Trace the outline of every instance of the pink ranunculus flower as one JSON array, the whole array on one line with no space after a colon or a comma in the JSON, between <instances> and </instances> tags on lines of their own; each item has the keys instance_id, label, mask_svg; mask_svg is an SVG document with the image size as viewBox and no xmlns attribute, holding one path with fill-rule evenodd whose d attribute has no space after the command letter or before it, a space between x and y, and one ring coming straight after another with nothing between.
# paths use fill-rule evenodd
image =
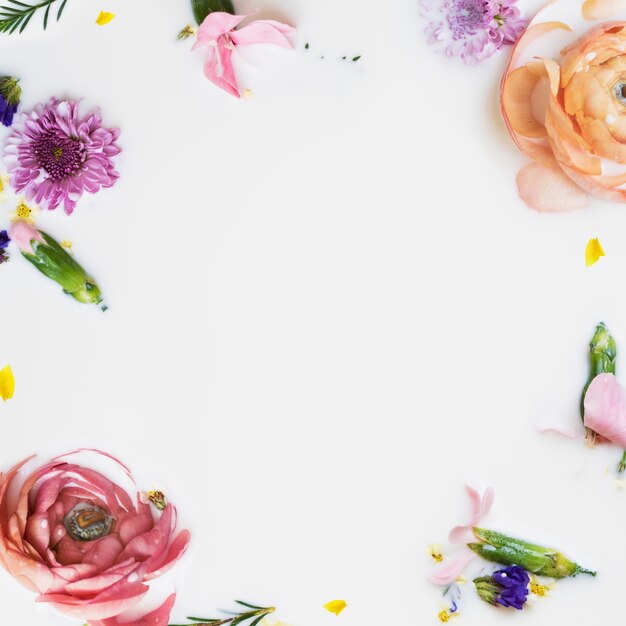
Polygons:
<instances>
[{"instance_id":1,"label":"pink ranunculus flower","mask_svg":"<svg viewBox=\"0 0 626 626\"><path fill-rule=\"evenodd\" d=\"M192 49L209 48L204 67L204 73L208 79L229 93L237 97L241 96L234 70L232 60L232 54L236 47L257 44L271 44L286 48L293 47L286 35L296 30L292 27L274 20L256 20L241 28L236 27L249 16L243 15L234 15L224 12L213 12L206 17L198 29L197 40Z\"/></svg>"},{"instance_id":2,"label":"pink ranunculus flower","mask_svg":"<svg viewBox=\"0 0 626 626\"><path fill-rule=\"evenodd\" d=\"M169 570L184 553L190 539L188 530L176 531L176 509L168 503L161 512L146 502L137 489L128 469L110 455L92 450L78 450L33 468L34 457L27 459L0 476L0 564L21 584L38 594L37 601L48 603L63 614L89 622L89 626L116 626L127 623L136 626L165 626L176 596L172 594L156 609L142 614L138 605L149 593L149 582ZM125 618L130 609L134 617Z\"/></svg>"}]
</instances>

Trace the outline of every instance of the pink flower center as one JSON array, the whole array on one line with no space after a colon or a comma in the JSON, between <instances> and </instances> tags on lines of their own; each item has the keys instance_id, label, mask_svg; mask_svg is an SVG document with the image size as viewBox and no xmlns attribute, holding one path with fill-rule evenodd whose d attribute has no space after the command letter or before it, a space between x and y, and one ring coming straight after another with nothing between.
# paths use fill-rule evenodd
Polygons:
<instances>
[{"instance_id":1,"label":"pink flower center","mask_svg":"<svg viewBox=\"0 0 626 626\"><path fill-rule=\"evenodd\" d=\"M59 181L73 176L81 169L84 161L83 151L83 147L80 141L65 137L59 137L55 132L50 132L41 136L35 143L33 150L36 159L41 167L45 170L52 181Z\"/></svg>"},{"instance_id":2,"label":"pink flower center","mask_svg":"<svg viewBox=\"0 0 626 626\"><path fill-rule=\"evenodd\" d=\"M474 34L479 30L487 28L494 17L494 13L490 2L486 0L457 0L449 3L449 12L447 16L448 23L454 39L463 39Z\"/></svg>"}]
</instances>

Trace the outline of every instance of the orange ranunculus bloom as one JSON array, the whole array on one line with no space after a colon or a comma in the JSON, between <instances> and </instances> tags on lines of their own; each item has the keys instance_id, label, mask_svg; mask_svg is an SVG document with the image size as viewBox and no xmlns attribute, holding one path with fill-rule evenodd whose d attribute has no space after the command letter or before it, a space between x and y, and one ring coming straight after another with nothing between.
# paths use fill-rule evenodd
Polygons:
<instances>
[{"instance_id":1,"label":"orange ranunculus bloom","mask_svg":"<svg viewBox=\"0 0 626 626\"><path fill-rule=\"evenodd\" d=\"M586 206L588 194L613 201L626 202L626 22L615 21L598 24L561 50L558 59L536 56L522 60L527 47L536 39L556 30L571 31L570 27L563 22L540 22L536 19L518 42L502 81L501 90L501 106L507 128L521 151L534 160L519 172L517 182L521 198L531 207L541 211L559 211ZM590 10L589 1L582 4L583 15ZM601 2L595 1L591 7L597 9Z\"/></svg>"}]
</instances>

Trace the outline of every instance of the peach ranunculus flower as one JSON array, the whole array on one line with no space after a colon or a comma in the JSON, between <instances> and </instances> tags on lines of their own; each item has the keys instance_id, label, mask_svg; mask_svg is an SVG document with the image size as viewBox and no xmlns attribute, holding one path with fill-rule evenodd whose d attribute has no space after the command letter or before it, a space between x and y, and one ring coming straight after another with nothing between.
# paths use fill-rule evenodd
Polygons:
<instances>
[{"instance_id":1,"label":"peach ranunculus flower","mask_svg":"<svg viewBox=\"0 0 626 626\"><path fill-rule=\"evenodd\" d=\"M517 178L519 194L526 204L540 211L561 211L586 206L589 195L613 201L626 202L626 0L555 0L536 16L514 49L501 86L501 105L506 126L519 149L534 161L520 171ZM625 21L598 22L620 17Z\"/></svg>"},{"instance_id":2,"label":"peach ranunculus flower","mask_svg":"<svg viewBox=\"0 0 626 626\"><path fill-rule=\"evenodd\" d=\"M162 501L153 507L138 491L128 469L111 456L92 450L77 450L39 466L33 456L0 475L0 564L21 584L38 594L37 601L48 603L63 614L89 622L89 626L118 626L131 620L133 625L154 626L167 624L175 597L157 598L160 606L142 611L140 603L149 592L149 581L162 575L176 563L187 547L190 537L188 530L176 531L176 509ZM131 609L132 619L125 615Z\"/></svg>"}]
</instances>

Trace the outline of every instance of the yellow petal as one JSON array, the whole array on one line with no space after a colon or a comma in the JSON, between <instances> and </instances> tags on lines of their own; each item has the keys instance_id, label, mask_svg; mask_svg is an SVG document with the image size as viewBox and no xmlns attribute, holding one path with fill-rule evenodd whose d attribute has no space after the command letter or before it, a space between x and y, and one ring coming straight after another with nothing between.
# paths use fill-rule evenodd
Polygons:
<instances>
[{"instance_id":1,"label":"yellow petal","mask_svg":"<svg viewBox=\"0 0 626 626\"><path fill-rule=\"evenodd\" d=\"M328 611L335 614L337 616L349 605L343 600L334 600L325 604L323 607Z\"/></svg>"},{"instance_id":2,"label":"yellow petal","mask_svg":"<svg viewBox=\"0 0 626 626\"><path fill-rule=\"evenodd\" d=\"M110 12L101 11L97 19L96 20L96 24L101 25L99 26L105 25L109 23L115 18L115 14Z\"/></svg>"},{"instance_id":3,"label":"yellow petal","mask_svg":"<svg viewBox=\"0 0 626 626\"><path fill-rule=\"evenodd\" d=\"M597 237L589 240L585 250L585 259L587 267L591 266L598 262L599 259L605 255L604 251Z\"/></svg>"},{"instance_id":4,"label":"yellow petal","mask_svg":"<svg viewBox=\"0 0 626 626\"><path fill-rule=\"evenodd\" d=\"M614 17L622 10L626 7L626 0L585 0L582 7L583 18L590 20L606 20Z\"/></svg>"},{"instance_id":5,"label":"yellow petal","mask_svg":"<svg viewBox=\"0 0 626 626\"><path fill-rule=\"evenodd\" d=\"M5 401L12 398L14 393L15 382L11 367L10 365L6 365L0 372L0 396L4 402Z\"/></svg>"}]
</instances>

